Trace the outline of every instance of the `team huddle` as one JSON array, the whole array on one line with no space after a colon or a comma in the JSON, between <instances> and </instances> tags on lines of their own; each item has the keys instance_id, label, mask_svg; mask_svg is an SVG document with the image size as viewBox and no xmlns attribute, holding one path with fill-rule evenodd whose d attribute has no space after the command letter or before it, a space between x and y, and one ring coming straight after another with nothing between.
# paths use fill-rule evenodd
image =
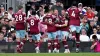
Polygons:
<instances>
[{"instance_id":1,"label":"team huddle","mask_svg":"<svg viewBox=\"0 0 100 56\"><path fill-rule=\"evenodd\" d=\"M82 14L76 6L74 6L70 7L70 8L66 10L62 10L61 13L62 11L62 15L60 15L58 14L58 10L55 9L54 11L50 10L45 16L42 20L42 21L37 17L36 16L36 11L32 11L32 16L31 14L29 18L26 18L26 14L23 11L23 7L19 7L19 8L18 12L13 15L16 29L17 46L17 52L21 53L22 52L21 48L22 48L26 41L26 38L30 37L28 36L31 35L31 37L34 41L35 40L36 49L35 47L36 53L38 53L41 51L39 49L41 45L41 41L40 41L42 37L43 34L41 34L41 30L42 31L40 26L42 25L42 26L45 30L44 29L44 33L46 32L48 39L48 53L51 53L53 49L53 53L59 53L60 46L60 42L62 42L64 46L65 50L64 53L70 53L70 52L67 42L67 38L69 37L69 33L72 33L72 39L76 40L76 48L77 46L76 50L78 51L79 45L79 40L80 26L79 28L80 24L80 15Z\"/></svg>"}]
</instances>

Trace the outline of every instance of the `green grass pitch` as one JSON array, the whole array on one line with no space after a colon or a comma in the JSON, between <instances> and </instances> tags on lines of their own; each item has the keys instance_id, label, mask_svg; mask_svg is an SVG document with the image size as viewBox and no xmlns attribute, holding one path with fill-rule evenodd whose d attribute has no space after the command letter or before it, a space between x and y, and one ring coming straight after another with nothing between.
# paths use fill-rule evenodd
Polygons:
<instances>
[{"instance_id":1,"label":"green grass pitch","mask_svg":"<svg viewBox=\"0 0 100 56\"><path fill-rule=\"evenodd\" d=\"M39 54L33 53L0 53L0 56L100 56L100 53L69 53L71 54L63 53L37 53Z\"/></svg>"}]
</instances>

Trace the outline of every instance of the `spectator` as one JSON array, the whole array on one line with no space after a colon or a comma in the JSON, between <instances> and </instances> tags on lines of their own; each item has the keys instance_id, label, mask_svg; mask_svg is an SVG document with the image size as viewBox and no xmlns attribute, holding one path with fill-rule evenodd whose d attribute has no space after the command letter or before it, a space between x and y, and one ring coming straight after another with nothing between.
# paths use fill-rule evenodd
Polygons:
<instances>
[{"instance_id":1,"label":"spectator","mask_svg":"<svg viewBox=\"0 0 100 56\"><path fill-rule=\"evenodd\" d=\"M14 12L13 13L13 8L11 7L9 7L8 12L8 17L11 21L12 20L12 16Z\"/></svg>"},{"instance_id":2,"label":"spectator","mask_svg":"<svg viewBox=\"0 0 100 56\"><path fill-rule=\"evenodd\" d=\"M42 22L44 17L47 15L43 12L45 11L40 11L38 16L39 16L40 21Z\"/></svg>"},{"instance_id":3,"label":"spectator","mask_svg":"<svg viewBox=\"0 0 100 56\"><path fill-rule=\"evenodd\" d=\"M94 20L90 21L88 33L90 37L91 34L93 34L93 28L96 27L94 21L92 21Z\"/></svg>"},{"instance_id":4,"label":"spectator","mask_svg":"<svg viewBox=\"0 0 100 56\"><path fill-rule=\"evenodd\" d=\"M97 34L100 34L100 25L97 25Z\"/></svg>"},{"instance_id":5,"label":"spectator","mask_svg":"<svg viewBox=\"0 0 100 56\"><path fill-rule=\"evenodd\" d=\"M62 1L58 0L56 1L56 5L52 6L52 10L53 10L57 9L60 16L61 14L61 10L64 8L61 6L61 2Z\"/></svg>"},{"instance_id":6,"label":"spectator","mask_svg":"<svg viewBox=\"0 0 100 56\"><path fill-rule=\"evenodd\" d=\"M4 24L6 27L8 32L9 28L9 21L11 21L7 18L4 18Z\"/></svg>"},{"instance_id":7,"label":"spectator","mask_svg":"<svg viewBox=\"0 0 100 56\"><path fill-rule=\"evenodd\" d=\"M98 18L96 15L94 18L94 21L95 25L100 25L100 21L99 23Z\"/></svg>"},{"instance_id":8,"label":"spectator","mask_svg":"<svg viewBox=\"0 0 100 56\"><path fill-rule=\"evenodd\" d=\"M93 43L91 47L89 48L92 49L93 49L95 53L96 52L100 52L100 40L98 40L96 35L94 35L92 36L93 42Z\"/></svg>"},{"instance_id":9,"label":"spectator","mask_svg":"<svg viewBox=\"0 0 100 56\"><path fill-rule=\"evenodd\" d=\"M9 21L11 21L7 18L4 18L5 24L5 25L9 25Z\"/></svg>"},{"instance_id":10,"label":"spectator","mask_svg":"<svg viewBox=\"0 0 100 56\"><path fill-rule=\"evenodd\" d=\"M35 4L32 4L31 8L28 12L27 16L28 18L32 15L32 11L36 11L36 7Z\"/></svg>"},{"instance_id":11,"label":"spectator","mask_svg":"<svg viewBox=\"0 0 100 56\"><path fill-rule=\"evenodd\" d=\"M15 31L11 31L9 34L7 42L16 42L16 38Z\"/></svg>"},{"instance_id":12,"label":"spectator","mask_svg":"<svg viewBox=\"0 0 100 56\"><path fill-rule=\"evenodd\" d=\"M7 42L14 42L11 36L9 36L6 41Z\"/></svg>"},{"instance_id":13,"label":"spectator","mask_svg":"<svg viewBox=\"0 0 100 56\"><path fill-rule=\"evenodd\" d=\"M45 33L46 27L46 25L40 23L44 21L43 20L46 15L45 13L44 15L44 11L40 11L39 14L41 15L38 15L40 20L40 22L39 26L40 32Z\"/></svg>"},{"instance_id":14,"label":"spectator","mask_svg":"<svg viewBox=\"0 0 100 56\"><path fill-rule=\"evenodd\" d=\"M86 29L87 32L89 28L89 24L87 22L87 15L85 13L82 20L81 19L80 27L81 29L84 28Z\"/></svg>"},{"instance_id":15,"label":"spectator","mask_svg":"<svg viewBox=\"0 0 100 56\"><path fill-rule=\"evenodd\" d=\"M54 5L56 5L56 0L51 0L51 3Z\"/></svg>"},{"instance_id":16,"label":"spectator","mask_svg":"<svg viewBox=\"0 0 100 56\"><path fill-rule=\"evenodd\" d=\"M78 8L81 12L83 8L83 4L82 3L78 3Z\"/></svg>"},{"instance_id":17,"label":"spectator","mask_svg":"<svg viewBox=\"0 0 100 56\"><path fill-rule=\"evenodd\" d=\"M3 6L1 7L0 8L2 16L4 15L5 11L4 7Z\"/></svg>"},{"instance_id":18,"label":"spectator","mask_svg":"<svg viewBox=\"0 0 100 56\"><path fill-rule=\"evenodd\" d=\"M79 12L80 10L83 15L86 13L86 9L83 8L83 4L81 3L79 3L78 6Z\"/></svg>"},{"instance_id":19,"label":"spectator","mask_svg":"<svg viewBox=\"0 0 100 56\"><path fill-rule=\"evenodd\" d=\"M0 18L2 18L2 14L0 9Z\"/></svg>"},{"instance_id":20,"label":"spectator","mask_svg":"<svg viewBox=\"0 0 100 56\"><path fill-rule=\"evenodd\" d=\"M89 42L90 40L88 36L87 37L87 33L85 29L86 28L82 28L80 37L80 41L83 42Z\"/></svg>"},{"instance_id":21,"label":"spectator","mask_svg":"<svg viewBox=\"0 0 100 56\"><path fill-rule=\"evenodd\" d=\"M39 6L39 9L37 11L37 15L40 15L40 12L43 11L44 12L45 11L43 7L44 6Z\"/></svg>"},{"instance_id":22,"label":"spectator","mask_svg":"<svg viewBox=\"0 0 100 56\"><path fill-rule=\"evenodd\" d=\"M34 10L31 11L36 11L36 7L35 4L32 4L31 8Z\"/></svg>"},{"instance_id":23,"label":"spectator","mask_svg":"<svg viewBox=\"0 0 100 56\"><path fill-rule=\"evenodd\" d=\"M4 38L7 38L8 34L7 32L7 28L4 24L1 28L1 32L5 33L4 34Z\"/></svg>"},{"instance_id":24,"label":"spectator","mask_svg":"<svg viewBox=\"0 0 100 56\"><path fill-rule=\"evenodd\" d=\"M97 33L97 29L95 28L93 28L93 35L92 33L90 37L91 41L93 41L92 37L95 35L96 35L98 40L100 40L100 35L98 34Z\"/></svg>"},{"instance_id":25,"label":"spectator","mask_svg":"<svg viewBox=\"0 0 100 56\"><path fill-rule=\"evenodd\" d=\"M96 15L99 13L97 12L95 7L93 7L92 10L95 16Z\"/></svg>"},{"instance_id":26,"label":"spectator","mask_svg":"<svg viewBox=\"0 0 100 56\"><path fill-rule=\"evenodd\" d=\"M33 8L32 10L32 8L28 11L27 18L31 17L32 13Z\"/></svg>"},{"instance_id":27,"label":"spectator","mask_svg":"<svg viewBox=\"0 0 100 56\"><path fill-rule=\"evenodd\" d=\"M2 32L0 32L0 43L5 42L6 42L4 39L4 33Z\"/></svg>"},{"instance_id":28,"label":"spectator","mask_svg":"<svg viewBox=\"0 0 100 56\"><path fill-rule=\"evenodd\" d=\"M86 15L87 13L87 17L89 21L93 20L94 16L94 14L89 6L87 9Z\"/></svg>"},{"instance_id":29,"label":"spectator","mask_svg":"<svg viewBox=\"0 0 100 56\"><path fill-rule=\"evenodd\" d=\"M0 20L0 27L1 29L2 25L6 24L5 23L3 16Z\"/></svg>"},{"instance_id":30,"label":"spectator","mask_svg":"<svg viewBox=\"0 0 100 56\"><path fill-rule=\"evenodd\" d=\"M9 21L9 31L8 32L14 31L15 29L14 23L11 21Z\"/></svg>"},{"instance_id":31,"label":"spectator","mask_svg":"<svg viewBox=\"0 0 100 56\"><path fill-rule=\"evenodd\" d=\"M10 19L8 17L8 12L5 12L4 14L4 18Z\"/></svg>"}]
</instances>

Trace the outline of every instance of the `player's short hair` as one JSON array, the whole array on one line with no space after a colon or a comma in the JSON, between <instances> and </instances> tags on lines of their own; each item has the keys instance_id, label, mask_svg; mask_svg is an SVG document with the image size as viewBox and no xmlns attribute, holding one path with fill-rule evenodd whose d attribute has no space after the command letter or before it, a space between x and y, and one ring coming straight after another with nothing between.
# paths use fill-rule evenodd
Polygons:
<instances>
[{"instance_id":1,"label":"player's short hair","mask_svg":"<svg viewBox=\"0 0 100 56\"><path fill-rule=\"evenodd\" d=\"M36 11L33 10L32 13L32 15L36 15Z\"/></svg>"},{"instance_id":2,"label":"player's short hair","mask_svg":"<svg viewBox=\"0 0 100 56\"><path fill-rule=\"evenodd\" d=\"M19 5L18 8L19 10L23 8L23 6Z\"/></svg>"}]
</instances>

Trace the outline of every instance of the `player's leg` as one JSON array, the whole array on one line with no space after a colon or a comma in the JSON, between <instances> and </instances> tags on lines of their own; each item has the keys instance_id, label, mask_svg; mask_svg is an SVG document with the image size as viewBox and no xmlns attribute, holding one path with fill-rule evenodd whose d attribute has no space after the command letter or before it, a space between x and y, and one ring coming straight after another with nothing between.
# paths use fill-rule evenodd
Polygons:
<instances>
[{"instance_id":1,"label":"player's leg","mask_svg":"<svg viewBox=\"0 0 100 56\"><path fill-rule=\"evenodd\" d=\"M31 32L27 32L27 40L31 43L33 43L32 34L29 33Z\"/></svg>"},{"instance_id":2,"label":"player's leg","mask_svg":"<svg viewBox=\"0 0 100 56\"><path fill-rule=\"evenodd\" d=\"M62 31L62 42L64 46L65 50L64 53L70 53L69 47L68 46L67 39L69 35L69 32L65 31Z\"/></svg>"},{"instance_id":3,"label":"player's leg","mask_svg":"<svg viewBox=\"0 0 100 56\"><path fill-rule=\"evenodd\" d=\"M37 34L35 35L36 39L36 49L35 47L36 53L40 53L40 47L41 43L40 40L41 34Z\"/></svg>"},{"instance_id":4,"label":"player's leg","mask_svg":"<svg viewBox=\"0 0 100 56\"><path fill-rule=\"evenodd\" d=\"M20 30L20 34L21 40L19 47L19 48L23 48L24 45L27 39L26 38L26 31L24 30Z\"/></svg>"},{"instance_id":5,"label":"player's leg","mask_svg":"<svg viewBox=\"0 0 100 56\"><path fill-rule=\"evenodd\" d=\"M32 38L35 44L36 47L38 43L35 35L33 34L32 33ZM38 52L39 54L39 48L35 48L37 54Z\"/></svg>"},{"instance_id":6,"label":"player's leg","mask_svg":"<svg viewBox=\"0 0 100 56\"><path fill-rule=\"evenodd\" d=\"M24 30L20 30L20 34L21 40L20 47L21 49L24 45L27 39L26 38L26 31Z\"/></svg>"},{"instance_id":7,"label":"player's leg","mask_svg":"<svg viewBox=\"0 0 100 56\"><path fill-rule=\"evenodd\" d=\"M51 53L52 47L52 38L51 33L47 33L48 37L48 53Z\"/></svg>"},{"instance_id":8,"label":"player's leg","mask_svg":"<svg viewBox=\"0 0 100 56\"><path fill-rule=\"evenodd\" d=\"M52 41L53 47L53 52L59 53L58 44L59 40L58 42L57 33L56 32L52 32L52 36L53 42Z\"/></svg>"},{"instance_id":9,"label":"player's leg","mask_svg":"<svg viewBox=\"0 0 100 56\"><path fill-rule=\"evenodd\" d=\"M79 52L79 46L80 42L79 38L80 34L80 26L76 26L76 52Z\"/></svg>"},{"instance_id":10,"label":"player's leg","mask_svg":"<svg viewBox=\"0 0 100 56\"><path fill-rule=\"evenodd\" d=\"M57 48L59 52L60 46L61 36L62 34L60 29L58 32L57 30L57 35L58 43L58 47Z\"/></svg>"},{"instance_id":11,"label":"player's leg","mask_svg":"<svg viewBox=\"0 0 100 56\"><path fill-rule=\"evenodd\" d=\"M26 41L25 37L25 33L26 34L24 30L18 30L20 31L16 31L17 44L17 52L21 53L22 51L21 50Z\"/></svg>"},{"instance_id":12,"label":"player's leg","mask_svg":"<svg viewBox=\"0 0 100 56\"><path fill-rule=\"evenodd\" d=\"M20 31L16 31L16 35L17 47L17 51L18 53L22 53L22 52L21 48L19 48L21 40L20 37Z\"/></svg>"},{"instance_id":13,"label":"player's leg","mask_svg":"<svg viewBox=\"0 0 100 56\"><path fill-rule=\"evenodd\" d=\"M61 34L62 36L61 30L59 30L55 33L57 34L56 38L57 42L57 49L58 51L57 52L59 53L60 46Z\"/></svg>"},{"instance_id":14,"label":"player's leg","mask_svg":"<svg viewBox=\"0 0 100 56\"><path fill-rule=\"evenodd\" d=\"M73 25L71 25L70 28L72 35L72 39L76 40L76 27Z\"/></svg>"}]
</instances>

